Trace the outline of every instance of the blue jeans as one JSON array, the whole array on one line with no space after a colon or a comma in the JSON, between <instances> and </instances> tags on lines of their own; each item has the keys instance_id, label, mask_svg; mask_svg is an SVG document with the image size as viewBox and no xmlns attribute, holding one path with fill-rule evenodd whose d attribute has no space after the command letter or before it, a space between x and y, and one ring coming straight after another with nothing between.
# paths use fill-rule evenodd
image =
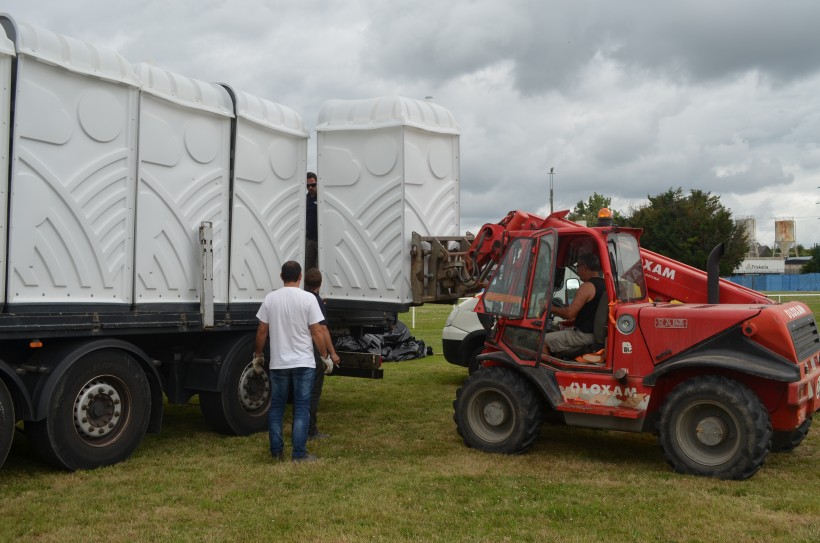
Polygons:
<instances>
[{"instance_id":1,"label":"blue jeans","mask_svg":"<svg viewBox=\"0 0 820 543\"><path fill-rule=\"evenodd\" d=\"M315 368L300 367L296 368L270 370L271 394L271 404L268 416L270 451L275 458L283 452L284 444L282 432L283 420L290 385L293 384L292 458L297 459L307 456L306 444L308 432L310 401L314 378Z\"/></svg>"}]
</instances>

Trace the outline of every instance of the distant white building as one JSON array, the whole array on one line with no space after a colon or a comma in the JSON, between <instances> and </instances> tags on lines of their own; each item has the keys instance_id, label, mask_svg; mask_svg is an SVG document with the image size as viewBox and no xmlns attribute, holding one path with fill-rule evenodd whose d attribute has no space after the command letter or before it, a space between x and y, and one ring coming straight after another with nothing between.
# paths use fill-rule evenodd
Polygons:
<instances>
[{"instance_id":1,"label":"distant white building","mask_svg":"<svg viewBox=\"0 0 820 543\"><path fill-rule=\"evenodd\" d=\"M779 256L774 258L748 258L742 261L739 266L735 269L734 273L738 275L767 274L784 274L786 271L786 261Z\"/></svg>"}]
</instances>

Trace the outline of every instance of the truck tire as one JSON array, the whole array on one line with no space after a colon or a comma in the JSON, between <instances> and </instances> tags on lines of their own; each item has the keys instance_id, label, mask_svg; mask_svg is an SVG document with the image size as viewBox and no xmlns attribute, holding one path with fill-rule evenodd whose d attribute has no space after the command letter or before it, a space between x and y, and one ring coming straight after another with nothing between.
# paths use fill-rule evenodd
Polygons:
<instances>
[{"instance_id":1,"label":"truck tire","mask_svg":"<svg viewBox=\"0 0 820 543\"><path fill-rule=\"evenodd\" d=\"M255 373L251 363L255 347L253 336L245 336L237 342L236 347L232 349L226 357L225 382L221 392L200 392L200 409L211 427L217 432L228 435L247 435L265 430L267 426L267 415L270 405L270 384L268 372L259 375Z\"/></svg>"},{"instance_id":2,"label":"truck tire","mask_svg":"<svg viewBox=\"0 0 820 543\"><path fill-rule=\"evenodd\" d=\"M4 382L0 378L0 466L1 468L10 450L13 441L15 425L16 421L15 417L13 400Z\"/></svg>"},{"instance_id":3,"label":"truck tire","mask_svg":"<svg viewBox=\"0 0 820 543\"><path fill-rule=\"evenodd\" d=\"M771 452L790 452L800 445L807 436L809 432L812 422L812 417L810 414L798 428L790 432L774 432L772 436L771 445Z\"/></svg>"},{"instance_id":4,"label":"truck tire","mask_svg":"<svg viewBox=\"0 0 820 543\"><path fill-rule=\"evenodd\" d=\"M34 448L43 459L59 468L70 470L90 469L119 462L128 458L139 445L147 429L151 412L150 389L146 375L136 360L124 351L108 349L90 353L75 361L60 378L48 403L47 416L44 420L27 423L27 433Z\"/></svg>"},{"instance_id":5,"label":"truck tire","mask_svg":"<svg viewBox=\"0 0 820 543\"><path fill-rule=\"evenodd\" d=\"M742 384L729 378L716 376L703 376L685 381L672 390L663 405L658 429L658 441L665 459L677 472L726 479L742 480L750 477L760 469L768 454L772 432L768 412L755 394Z\"/></svg>"},{"instance_id":6,"label":"truck tire","mask_svg":"<svg viewBox=\"0 0 820 543\"><path fill-rule=\"evenodd\" d=\"M481 368L468 377L458 391L454 403L454 419L459 434L467 446L489 452L508 454L520 454L530 448L538 437L544 414L544 409L541 399L533 388L522 375L513 370L499 367Z\"/></svg>"}]
</instances>

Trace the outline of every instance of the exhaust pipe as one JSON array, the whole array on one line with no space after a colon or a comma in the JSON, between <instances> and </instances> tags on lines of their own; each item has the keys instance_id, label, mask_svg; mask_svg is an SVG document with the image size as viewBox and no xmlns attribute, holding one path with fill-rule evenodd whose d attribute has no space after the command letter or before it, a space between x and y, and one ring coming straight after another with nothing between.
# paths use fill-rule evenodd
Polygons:
<instances>
[{"instance_id":1,"label":"exhaust pipe","mask_svg":"<svg viewBox=\"0 0 820 543\"><path fill-rule=\"evenodd\" d=\"M725 252L725 247L724 243L719 243L711 252L708 258L707 265L707 304L720 304L719 285L719 263L721 258Z\"/></svg>"}]
</instances>

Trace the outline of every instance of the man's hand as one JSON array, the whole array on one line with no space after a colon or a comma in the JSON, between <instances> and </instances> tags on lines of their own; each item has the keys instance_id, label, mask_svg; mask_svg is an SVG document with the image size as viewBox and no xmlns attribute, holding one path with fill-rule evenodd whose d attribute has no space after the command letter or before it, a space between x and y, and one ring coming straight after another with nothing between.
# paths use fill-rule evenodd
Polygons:
<instances>
[{"instance_id":1,"label":"man's hand","mask_svg":"<svg viewBox=\"0 0 820 543\"><path fill-rule=\"evenodd\" d=\"M264 374L265 370L265 360L263 356L259 355L254 355L252 362L253 368L255 373L259 375Z\"/></svg>"},{"instance_id":2,"label":"man's hand","mask_svg":"<svg viewBox=\"0 0 820 543\"><path fill-rule=\"evenodd\" d=\"M325 357L320 358L323 362L325 367L324 372L326 374L331 374L333 370L334 366L334 362L333 362L330 354L329 354Z\"/></svg>"}]
</instances>

